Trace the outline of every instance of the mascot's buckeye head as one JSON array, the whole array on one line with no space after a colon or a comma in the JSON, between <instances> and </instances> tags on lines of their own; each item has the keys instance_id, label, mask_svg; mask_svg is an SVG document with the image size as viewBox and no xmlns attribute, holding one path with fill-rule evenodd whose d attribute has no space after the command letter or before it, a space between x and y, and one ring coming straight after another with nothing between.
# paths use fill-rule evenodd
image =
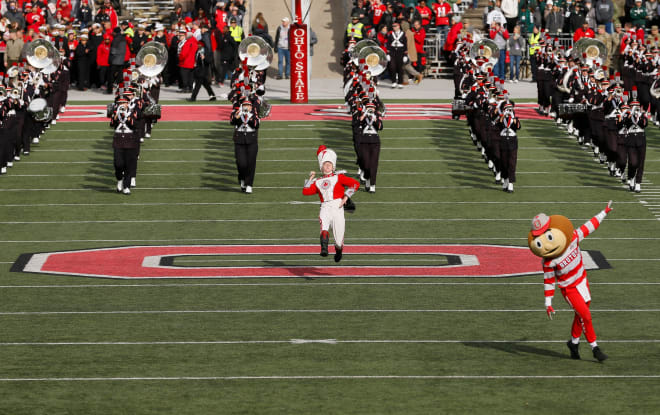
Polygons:
<instances>
[{"instance_id":1,"label":"mascot's buckeye head","mask_svg":"<svg viewBox=\"0 0 660 415\"><path fill-rule=\"evenodd\" d=\"M528 235L528 244L532 252L537 256L547 259L555 258L563 254L573 237L574 228L569 219L564 216L558 215L547 216L546 214L540 213L532 219L532 228Z\"/></svg>"}]
</instances>

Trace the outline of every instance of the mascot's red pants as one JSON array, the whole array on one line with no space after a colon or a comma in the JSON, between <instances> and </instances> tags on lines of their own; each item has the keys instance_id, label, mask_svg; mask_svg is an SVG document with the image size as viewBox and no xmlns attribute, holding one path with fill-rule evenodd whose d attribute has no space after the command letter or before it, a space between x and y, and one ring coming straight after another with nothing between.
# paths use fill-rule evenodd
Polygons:
<instances>
[{"instance_id":1,"label":"mascot's red pants","mask_svg":"<svg viewBox=\"0 0 660 415\"><path fill-rule=\"evenodd\" d=\"M571 332L573 338L579 338L583 331L586 338L589 343L596 341L596 335L593 327L591 314L589 309L591 301L588 283L586 280L576 287L561 289L562 294L566 300L575 312L575 315Z\"/></svg>"}]
</instances>

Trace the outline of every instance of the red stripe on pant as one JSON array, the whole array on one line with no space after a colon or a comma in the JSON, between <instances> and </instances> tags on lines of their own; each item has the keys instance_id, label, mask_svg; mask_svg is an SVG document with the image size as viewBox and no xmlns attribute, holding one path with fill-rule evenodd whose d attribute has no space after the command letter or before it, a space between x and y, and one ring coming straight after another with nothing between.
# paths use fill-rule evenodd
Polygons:
<instances>
[{"instance_id":1,"label":"red stripe on pant","mask_svg":"<svg viewBox=\"0 0 660 415\"><path fill-rule=\"evenodd\" d=\"M573 338L579 338L584 331L584 333L586 338L589 343L596 341L596 335L593 327L591 314L589 309L590 305L590 301L586 303L582 296L576 288L568 288L566 289L562 289L562 293L565 299L571 306L575 312L575 316L572 326L571 333Z\"/></svg>"}]
</instances>

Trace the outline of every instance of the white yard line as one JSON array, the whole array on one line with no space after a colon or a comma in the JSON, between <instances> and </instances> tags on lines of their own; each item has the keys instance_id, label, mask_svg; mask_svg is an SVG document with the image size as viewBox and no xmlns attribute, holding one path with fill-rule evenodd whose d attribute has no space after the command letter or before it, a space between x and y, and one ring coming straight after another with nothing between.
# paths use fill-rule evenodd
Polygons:
<instances>
[{"instance_id":1,"label":"white yard line","mask_svg":"<svg viewBox=\"0 0 660 415\"><path fill-rule=\"evenodd\" d=\"M142 315L165 314L293 314L313 314L377 313L534 313L543 312L545 309L537 309L268 309L224 310L125 310L103 311L44 311L0 312L0 315L13 316L54 315ZM593 312L657 313L660 309L590 309ZM557 312L575 313L572 309L556 309Z\"/></svg>"}]
</instances>

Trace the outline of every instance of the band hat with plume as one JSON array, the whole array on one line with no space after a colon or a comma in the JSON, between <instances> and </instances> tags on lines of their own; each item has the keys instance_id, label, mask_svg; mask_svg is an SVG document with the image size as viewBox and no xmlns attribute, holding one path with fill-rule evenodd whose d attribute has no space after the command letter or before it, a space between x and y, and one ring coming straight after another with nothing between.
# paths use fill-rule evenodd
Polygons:
<instances>
[{"instance_id":1,"label":"band hat with plume","mask_svg":"<svg viewBox=\"0 0 660 415\"><path fill-rule=\"evenodd\" d=\"M319 168L322 169L323 164L326 162L331 162L333 166L333 169L336 168L337 154L332 150L323 145L320 145L317 151L317 155L319 163Z\"/></svg>"}]
</instances>

